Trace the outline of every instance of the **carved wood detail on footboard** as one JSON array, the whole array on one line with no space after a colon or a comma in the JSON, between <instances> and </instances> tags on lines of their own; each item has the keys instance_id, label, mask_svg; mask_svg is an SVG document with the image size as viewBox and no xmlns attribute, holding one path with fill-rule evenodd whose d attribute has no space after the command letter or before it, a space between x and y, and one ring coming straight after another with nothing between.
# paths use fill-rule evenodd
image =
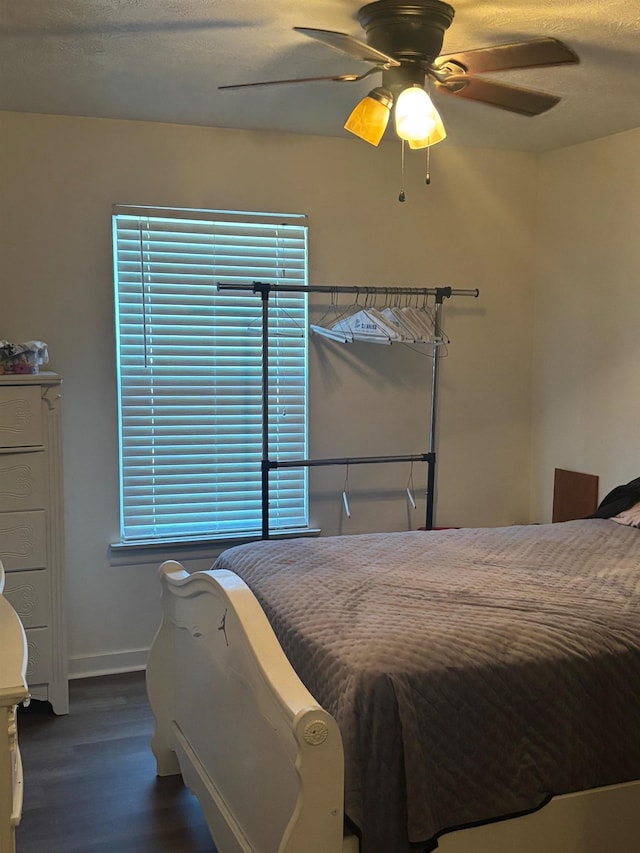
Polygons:
<instances>
[{"instance_id":1,"label":"carved wood detail on footboard","mask_svg":"<svg viewBox=\"0 0 640 853\"><path fill-rule=\"evenodd\" d=\"M342 853L343 849L343 754L341 738L335 720L321 708L294 673L254 595L239 577L225 570L188 574L180 564L170 561L160 568L164 617L151 651L147 668L147 691L157 724L152 743L159 776L180 773L199 800L220 853ZM358 851L354 838L348 849Z\"/></svg>"}]
</instances>

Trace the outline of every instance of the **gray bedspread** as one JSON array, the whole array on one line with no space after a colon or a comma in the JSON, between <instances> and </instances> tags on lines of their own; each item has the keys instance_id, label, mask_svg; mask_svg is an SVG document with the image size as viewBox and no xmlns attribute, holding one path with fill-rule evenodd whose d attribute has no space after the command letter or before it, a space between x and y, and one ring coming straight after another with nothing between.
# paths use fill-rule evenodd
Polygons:
<instances>
[{"instance_id":1,"label":"gray bedspread","mask_svg":"<svg viewBox=\"0 0 640 853\"><path fill-rule=\"evenodd\" d=\"M401 853L411 848L434 849L438 835L454 828L535 809L553 795L640 778L640 531L608 520L594 519L561 524L270 541L240 546L226 550L214 565L239 574L258 597L288 658L311 693L338 721L345 747L345 812L361 835L361 853Z\"/></svg>"}]
</instances>

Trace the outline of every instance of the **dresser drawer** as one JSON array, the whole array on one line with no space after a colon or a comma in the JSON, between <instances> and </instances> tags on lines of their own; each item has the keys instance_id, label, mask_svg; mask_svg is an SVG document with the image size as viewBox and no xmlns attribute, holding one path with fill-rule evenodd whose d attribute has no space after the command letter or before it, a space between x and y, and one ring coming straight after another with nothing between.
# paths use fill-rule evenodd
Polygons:
<instances>
[{"instance_id":1,"label":"dresser drawer","mask_svg":"<svg viewBox=\"0 0 640 853\"><path fill-rule=\"evenodd\" d=\"M25 628L48 627L51 621L50 608L50 595L49 572L44 569L29 571L14 571L6 573L4 595L20 618Z\"/></svg>"},{"instance_id":2,"label":"dresser drawer","mask_svg":"<svg viewBox=\"0 0 640 853\"><path fill-rule=\"evenodd\" d=\"M0 388L0 447L15 447L41 445L43 440L41 392L38 386L9 386Z\"/></svg>"},{"instance_id":3,"label":"dresser drawer","mask_svg":"<svg viewBox=\"0 0 640 853\"><path fill-rule=\"evenodd\" d=\"M46 513L42 511L0 513L0 556L7 572L18 569L34 569L47 567L46 529Z\"/></svg>"},{"instance_id":4,"label":"dresser drawer","mask_svg":"<svg viewBox=\"0 0 640 853\"><path fill-rule=\"evenodd\" d=\"M0 453L0 512L31 509L42 509L45 505L45 485L46 481L45 468L46 457L42 451L15 453Z\"/></svg>"},{"instance_id":5,"label":"dresser drawer","mask_svg":"<svg viewBox=\"0 0 640 853\"><path fill-rule=\"evenodd\" d=\"M47 628L34 628L25 630L27 640L28 660L26 675L27 685L35 685L50 682L52 678L52 651L51 630Z\"/></svg>"}]
</instances>

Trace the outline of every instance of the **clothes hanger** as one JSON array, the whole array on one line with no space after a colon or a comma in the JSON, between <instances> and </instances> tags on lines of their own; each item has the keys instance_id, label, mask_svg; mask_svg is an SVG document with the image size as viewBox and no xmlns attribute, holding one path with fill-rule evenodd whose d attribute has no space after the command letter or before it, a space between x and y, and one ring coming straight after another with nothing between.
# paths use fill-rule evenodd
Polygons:
<instances>
[{"instance_id":1,"label":"clothes hanger","mask_svg":"<svg viewBox=\"0 0 640 853\"><path fill-rule=\"evenodd\" d=\"M406 306L401 309L404 318L414 330L415 340L416 343L432 343L434 338L433 323L429 322L429 314L426 314L424 310L417 305L411 305L409 300Z\"/></svg>"},{"instance_id":2,"label":"clothes hanger","mask_svg":"<svg viewBox=\"0 0 640 853\"><path fill-rule=\"evenodd\" d=\"M304 330L296 319L282 306L278 305L278 294L276 291L273 299L271 312L269 315L269 335L273 337L288 338L304 338L305 334ZM251 333L260 334L262 330L262 316L248 323L247 332ZM280 315L280 321L278 321L278 315Z\"/></svg>"},{"instance_id":3,"label":"clothes hanger","mask_svg":"<svg viewBox=\"0 0 640 853\"><path fill-rule=\"evenodd\" d=\"M405 318L399 309L398 297L396 296L396 305L388 305L382 309L381 313L386 320L392 327L396 329L400 337L403 342L417 343L417 331Z\"/></svg>"},{"instance_id":4,"label":"clothes hanger","mask_svg":"<svg viewBox=\"0 0 640 853\"><path fill-rule=\"evenodd\" d=\"M388 325L370 302L368 294L363 305L358 312L345 319L354 340L370 343L375 343L389 345L394 340L400 339L397 332Z\"/></svg>"},{"instance_id":5,"label":"clothes hanger","mask_svg":"<svg viewBox=\"0 0 640 853\"><path fill-rule=\"evenodd\" d=\"M382 336L387 336L389 344L395 341L402 341L405 337L402 331L393 321L385 315L384 310L378 309L374 302L372 305L366 305L365 310L372 321L378 325L378 330ZM385 288L385 296L388 297L388 292Z\"/></svg>"},{"instance_id":6,"label":"clothes hanger","mask_svg":"<svg viewBox=\"0 0 640 853\"><path fill-rule=\"evenodd\" d=\"M350 338L352 342L357 339L354 327L359 325L356 319L362 316L363 307L360 303L360 291L356 288L356 296L354 302L350 304L340 316L338 320L332 328L336 331L341 331Z\"/></svg>"},{"instance_id":7,"label":"clothes hanger","mask_svg":"<svg viewBox=\"0 0 640 853\"><path fill-rule=\"evenodd\" d=\"M406 489L407 496L409 501L411 505L414 510L416 509L416 504L413 493L414 489L413 482L413 462L411 462L410 472L408 481Z\"/></svg>"},{"instance_id":8,"label":"clothes hanger","mask_svg":"<svg viewBox=\"0 0 640 853\"><path fill-rule=\"evenodd\" d=\"M360 302L360 291L356 288L356 296L354 301L345 307L341 313L337 315L337 308L335 311L336 315L335 319L330 326L317 324L316 326L312 326L313 330L326 337L343 342L352 342L356 339L356 331L359 333L361 329L355 318L362 314L364 309Z\"/></svg>"},{"instance_id":9,"label":"clothes hanger","mask_svg":"<svg viewBox=\"0 0 640 853\"><path fill-rule=\"evenodd\" d=\"M330 305L320 319L316 324L310 324L310 327L313 332L328 339L343 343L349 343L353 342L353 337L347 329L337 328L337 326L345 312L338 314L337 305L337 294L335 290L331 290L331 294ZM330 324L327 319L331 313L333 315Z\"/></svg>"},{"instance_id":10,"label":"clothes hanger","mask_svg":"<svg viewBox=\"0 0 640 853\"><path fill-rule=\"evenodd\" d=\"M429 304L428 296L424 296L422 307L417 308L417 315L421 324L424 327L427 338L427 342L433 342L435 335L435 316Z\"/></svg>"},{"instance_id":11,"label":"clothes hanger","mask_svg":"<svg viewBox=\"0 0 640 853\"><path fill-rule=\"evenodd\" d=\"M342 496L343 504L344 508L347 518L351 518L348 496L348 479L349 467L347 462L346 468L346 472L345 479L343 487Z\"/></svg>"}]
</instances>

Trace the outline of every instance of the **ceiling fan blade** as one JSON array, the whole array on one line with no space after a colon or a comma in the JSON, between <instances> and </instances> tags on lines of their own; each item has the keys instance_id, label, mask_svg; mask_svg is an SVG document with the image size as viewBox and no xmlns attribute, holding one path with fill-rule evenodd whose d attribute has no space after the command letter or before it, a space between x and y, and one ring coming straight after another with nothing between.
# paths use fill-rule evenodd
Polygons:
<instances>
[{"instance_id":1,"label":"ceiling fan blade","mask_svg":"<svg viewBox=\"0 0 640 853\"><path fill-rule=\"evenodd\" d=\"M448 78L446 84L436 82L439 91L444 91L456 96L473 100L527 116L536 116L550 109L560 101L560 97L546 93L525 89L476 77L461 76Z\"/></svg>"},{"instance_id":2,"label":"ceiling fan blade","mask_svg":"<svg viewBox=\"0 0 640 853\"><path fill-rule=\"evenodd\" d=\"M435 64L437 68L449 62L453 62L464 67L471 74L527 68L580 62L577 54L561 41L553 38L542 38L528 41L486 47L459 53L439 56Z\"/></svg>"},{"instance_id":3,"label":"ceiling fan blade","mask_svg":"<svg viewBox=\"0 0 640 853\"><path fill-rule=\"evenodd\" d=\"M352 74L346 74L299 78L283 79L267 81L261 81L239 84L233 84L218 86L218 90L229 90L285 84L306 83L318 81L349 82L356 82L364 78L377 71L377 68L373 68L360 75Z\"/></svg>"},{"instance_id":4,"label":"ceiling fan blade","mask_svg":"<svg viewBox=\"0 0 640 853\"><path fill-rule=\"evenodd\" d=\"M323 43L358 60L374 63L379 66L393 67L400 65L399 61L390 56L347 34L335 31L302 27L293 27L294 30Z\"/></svg>"}]
</instances>

